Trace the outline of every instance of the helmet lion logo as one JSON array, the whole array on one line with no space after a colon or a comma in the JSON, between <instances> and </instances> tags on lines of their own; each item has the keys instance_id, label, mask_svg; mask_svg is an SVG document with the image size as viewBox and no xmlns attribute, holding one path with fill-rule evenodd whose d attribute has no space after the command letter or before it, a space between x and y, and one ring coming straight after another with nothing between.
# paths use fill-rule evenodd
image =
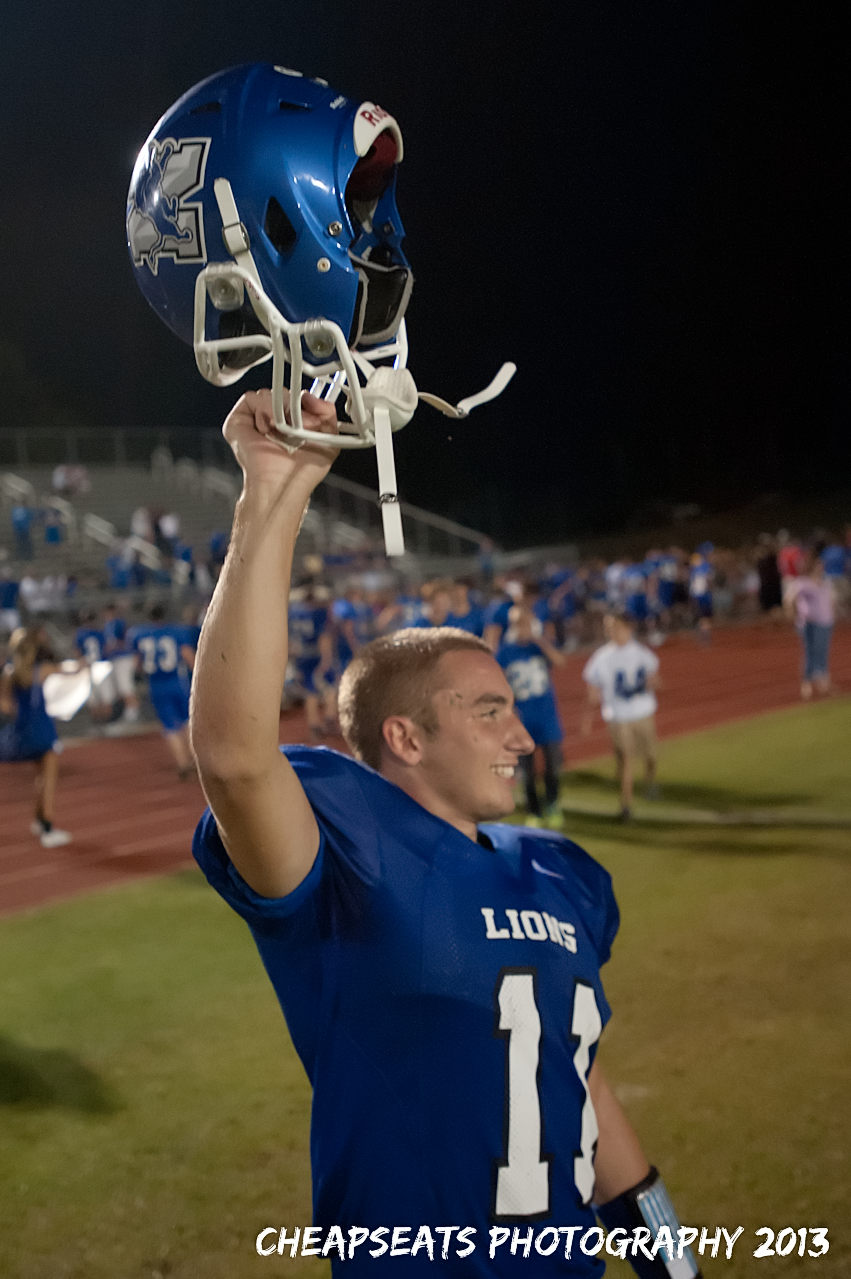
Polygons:
<instances>
[{"instance_id":1,"label":"helmet lion logo","mask_svg":"<svg viewBox=\"0 0 851 1279\"><path fill-rule=\"evenodd\" d=\"M187 202L187 198L202 188L211 138L167 139L150 142L137 163L137 172L131 187L126 216L127 236L134 266L147 266L153 275L157 275L160 260L167 257L177 263L206 263L202 205Z\"/></svg>"}]
</instances>

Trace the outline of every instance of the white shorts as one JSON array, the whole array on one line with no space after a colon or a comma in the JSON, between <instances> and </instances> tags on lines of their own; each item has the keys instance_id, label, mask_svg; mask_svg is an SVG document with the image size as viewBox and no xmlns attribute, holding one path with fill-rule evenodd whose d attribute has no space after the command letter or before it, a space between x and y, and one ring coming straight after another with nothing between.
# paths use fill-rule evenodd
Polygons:
<instances>
[{"instance_id":1,"label":"white shorts","mask_svg":"<svg viewBox=\"0 0 851 1279\"><path fill-rule=\"evenodd\" d=\"M111 658L114 671L112 671L112 679L118 697L125 699L135 695L134 677L136 664L136 658L132 653Z\"/></svg>"},{"instance_id":2,"label":"white shorts","mask_svg":"<svg viewBox=\"0 0 851 1279\"><path fill-rule=\"evenodd\" d=\"M116 698L113 674L111 671L98 685L92 685L88 700L88 704L93 707L112 706Z\"/></svg>"}]
</instances>

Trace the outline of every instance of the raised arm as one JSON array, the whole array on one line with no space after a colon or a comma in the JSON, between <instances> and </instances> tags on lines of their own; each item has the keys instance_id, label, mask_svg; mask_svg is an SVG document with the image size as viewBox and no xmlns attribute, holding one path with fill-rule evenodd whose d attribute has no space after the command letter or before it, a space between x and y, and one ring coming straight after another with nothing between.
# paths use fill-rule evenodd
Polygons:
<instances>
[{"instance_id":1,"label":"raised arm","mask_svg":"<svg viewBox=\"0 0 851 1279\"><path fill-rule=\"evenodd\" d=\"M313 813L293 769L278 749L280 701L286 672L288 644L288 599L294 546L306 504L336 456L332 447L306 445L291 454L269 437L272 421L270 392L246 392L225 422L224 433L243 471L244 487L236 509L229 551L201 632L194 670L191 711L191 737L201 780L224 844L237 870L254 890L265 897L280 897L292 891L306 877L318 852L319 834ZM305 426L318 432L337 434L334 406L305 394L302 403Z\"/></svg>"}]
</instances>

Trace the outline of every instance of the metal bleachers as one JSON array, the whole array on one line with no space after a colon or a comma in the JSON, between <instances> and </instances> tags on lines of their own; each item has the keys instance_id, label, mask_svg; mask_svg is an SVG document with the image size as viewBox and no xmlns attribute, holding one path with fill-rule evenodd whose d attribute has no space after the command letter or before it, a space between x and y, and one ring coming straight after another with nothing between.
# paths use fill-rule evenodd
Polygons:
<instances>
[{"instance_id":1,"label":"metal bleachers","mask_svg":"<svg viewBox=\"0 0 851 1279\"><path fill-rule=\"evenodd\" d=\"M49 504L58 510L66 534L62 543L45 545L39 526L33 532L35 559L28 562L31 572L91 574L101 571L112 540L129 536L132 513L139 507L178 514L182 538L203 557L212 532L229 529L242 479L219 432L52 430L33 429L26 431L0 431L0 545L14 559L15 541L9 514L12 506L23 500L43 509ZM381 519L374 491L332 473L317 489L300 533L298 553L331 555L356 551L381 552ZM482 535L442 517L402 503L410 570L443 571L444 564L459 572L463 564L471 564L485 539ZM62 462L86 466L88 490L63 499L52 494L53 469ZM139 544L139 558L155 567L156 548Z\"/></svg>"}]
</instances>

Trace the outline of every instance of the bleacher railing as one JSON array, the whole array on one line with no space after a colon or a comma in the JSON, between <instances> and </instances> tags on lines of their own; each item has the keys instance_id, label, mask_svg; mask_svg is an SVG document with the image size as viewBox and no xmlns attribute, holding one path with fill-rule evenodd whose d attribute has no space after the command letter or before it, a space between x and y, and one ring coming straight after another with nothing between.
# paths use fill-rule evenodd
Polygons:
<instances>
[{"instance_id":1,"label":"bleacher railing","mask_svg":"<svg viewBox=\"0 0 851 1279\"><path fill-rule=\"evenodd\" d=\"M88 467L143 466L166 482L174 482L203 495L225 497L239 492L239 474L230 450L218 429L142 428L50 428L0 429L0 470L52 467L62 464L80 464ZM489 541L485 535L449 519L403 502L401 506L411 551L419 557L472 557ZM381 520L376 491L332 473L319 485L313 504L325 519L338 526L340 537L352 526L371 539L381 537Z\"/></svg>"}]
</instances>

